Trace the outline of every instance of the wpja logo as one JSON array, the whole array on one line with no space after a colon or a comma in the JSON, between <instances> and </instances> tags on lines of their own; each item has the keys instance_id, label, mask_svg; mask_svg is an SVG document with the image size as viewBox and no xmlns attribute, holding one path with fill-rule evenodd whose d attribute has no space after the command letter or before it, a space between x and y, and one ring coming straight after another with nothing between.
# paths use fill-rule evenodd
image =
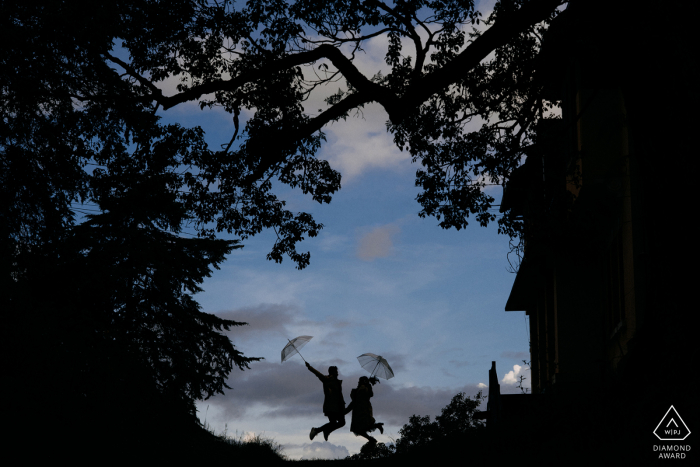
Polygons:
<instances>
[{"instance_id":1,"label":"wpja logo","mask_svg":"<svg viewBox=\"0 0 700 467\"><path fill-rule=\"evenodd\" d=\"M690 432L687 426L673 406L671 406L655 429L654 433L660 441L683 441L689 436ZM682 459L686 458L686 452L691 450L691 445L668 444L663 445L654 445L654 451L659 453L659 458Z\"/></svg>"}]
</instances>

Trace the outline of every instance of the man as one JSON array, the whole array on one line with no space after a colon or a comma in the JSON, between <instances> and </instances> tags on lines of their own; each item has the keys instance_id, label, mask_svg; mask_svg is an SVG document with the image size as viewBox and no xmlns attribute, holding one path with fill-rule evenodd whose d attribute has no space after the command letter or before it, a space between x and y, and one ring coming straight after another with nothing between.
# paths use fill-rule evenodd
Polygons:
<instances>
[{"instance_id":1,"label":"man","mask_svg":"<svg viewBox=\"0 0 700 467\"><path fill-rule=\"evenodd\" d=\"M342 393L342 380L338 380L338 370L336 366L329 367L328 371L329 375L324 375L315 369L307 362L306 367L319 378L323 384L324 394L324 400L323 409L324 415L328 417L329 422L319 428L311 428L310 437L311 441L319 432L323 432L324 438L327 442L330 433L335 430L345 425L345 402Z\"/></svg>"}]
</instances>

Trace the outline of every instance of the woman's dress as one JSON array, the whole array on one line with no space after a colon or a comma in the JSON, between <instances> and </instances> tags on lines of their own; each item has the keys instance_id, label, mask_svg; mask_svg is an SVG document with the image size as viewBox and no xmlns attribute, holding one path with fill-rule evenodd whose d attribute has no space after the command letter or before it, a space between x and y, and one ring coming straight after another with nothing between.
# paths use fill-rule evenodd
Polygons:
<instances>
[{"instance_id":1,"label":"woman's dress","mask_svg":"<svg viewBox=\"0 0 700 467\"><path fill-rule=\"evenodd\" d=\"M352 400L348 409L352 411L352 417L350 431L357 435L361 433L366 433L375 430L375 421L371 404L370 399L373 395L372 389L365 386L361 386L352 390L350 396Z\"/></svg>"}]
</instances>

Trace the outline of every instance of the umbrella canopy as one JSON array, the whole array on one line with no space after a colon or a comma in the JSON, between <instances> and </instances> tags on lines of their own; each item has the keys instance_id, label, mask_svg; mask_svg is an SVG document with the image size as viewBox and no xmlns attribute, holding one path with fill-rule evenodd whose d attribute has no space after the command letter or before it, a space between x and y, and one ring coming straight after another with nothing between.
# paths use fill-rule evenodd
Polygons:
<instances>
[{"instance_id":1,"label":"umbrella canopy","mask_svg":"<svg viewBox=\"0 0 700 467\"><path fill-rule=\"evenodd\" d=\"M381 356L370 353L365 353L358 357L357 358L362 367L371 373L371 376L377 376L388 380L394 376L393 371L386 359Z\"/></svg>"},{"instance_id":2,"label":"umbrella canopy","mask_svg":"<svg viewBox=\"0 0 700 467\"><path fill-rule=\"evenodd\" d=\"M311 340L313 336L300 336L288 341L290 342L282 349L281 356L282 363L288 359L295 354L299 353L303 360L305 361L299 352L299 350Z\"/></svg>"}]
</instances>

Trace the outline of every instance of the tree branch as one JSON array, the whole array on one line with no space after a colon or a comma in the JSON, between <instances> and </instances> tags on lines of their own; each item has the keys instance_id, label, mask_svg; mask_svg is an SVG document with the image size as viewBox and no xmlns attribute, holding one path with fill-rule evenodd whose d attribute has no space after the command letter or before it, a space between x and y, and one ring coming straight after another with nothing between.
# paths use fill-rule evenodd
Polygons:
<instances>
[{"instance_id":1,"label":"tree branch","mask_svg":"<svg viewBox=\"0 0 700 467\"><path fill-rule=\"evenodd\" d=\"M458 80L464 74L478 66L491 52L508 43L512 38L545 19L561 4L562 0L533 0L511 15L499 18L494 25L476 39L450 63L422 78L418 78L410 85L401 99L387 88L366 78L339 49L329 44L323 44L314 49L285 56L229 80L217 80L195 86L176 95L167 97L152 82L141 76L129 65L115 57L110 57L151 92L154 99L166 110L178 104L197 99L204 95L219 91L233 91L248 83L265 78L277 72L324 58L329 59L358 92L345 98L322 113L292 130L277 130L274 135L249 141L248 150L261 158L258 167L245 179L245 183L254 183L270 168L284 160L284 148L289 148L296 142L320 130L327 123L338 119L354 108L373 101L380 103L387 112L393 125L401 123L405 116ZM403 18L381 2L374 2L391 12L417 37L410 20ZM415 45L422 51L419 36Z\"/></svg>"},{"instance_id":2,"label":"tree branch","mask_svg":"<svg viewBox=\"0 0 700 467\"><path fill-rule=\"evenodd\" d=\"M302 38L302 42L312 44L329 44L338 43L357 42L361 42L383 34L389 31L394 30L394 28L385 28L372 33L367 35L356 37L345 38L341 38L336 36L332 36L332 39L324 40L313 40Z\"/></svg>"},{"instance_id":3,"label":"tree branch","mask_svg":"<svg viewBox=\"0 0 700 467\"><path fill-rule=\"evenodd\" d=\"M373 3L379 8L387 12L404 25L409 36L410 36L414 43L416 51L416 61L413 72L414 77L419 77L425 61L426 55L426 51L423 47L422 42L413 25L409 19L403 16L382 2L377 0L372 0L367 3Z\"/></svg>"},{"instance_id":4,"label":"tree branch","mask_svg":"<svg viewBox=\"0 0 700 467\"><path fill-rule=\"evenodd\" d=\"M382 86L367 80L339 50L329 45L322 45L312 52L329 59L359 92L349 96L292 132L284 130L273 138L264 138L269 141L275 141L275 151L263 150L262 143L253 146L256 152L260 151L260 163L256 170L245 179L245 183L254 183L271 167L283 159L283 148L319 130L327 123L338 119L354 108L373 101L380 103L388 113L392 123L396 124L401 122L408 112L418 107L436 93L441 91L456 81L461 74L476 67L490 53L531 26L546 19L562 1L560 0L535 0L508 17L500 19L469 46L450 63L411 85L403 98L399 99L390 91Z\"/></svg>"},{"instance_id":5,"label":"tree branch","mask_svg":"<svg viewBox=\"0 0 700 467\"><path fill-rule=\"evenodd\" d=\"M229 80L218 80L198 85L172 96L163 96L162 91L147 79L141 76L128 64L115 57L109 57L124 68L128 73L151 91L153 99L162 105L165 111L179 104L197 99L201 96L219 91L233 91L248 83L264 78L274 73L296 66L316 61L323 58L329 59L337 69L341 72L351 85L367 96L370 101L376 101L380 103L392 114L391 109L398 109L398 99L391 91L365 77L341 51L329 44L324 44L311 51L302 52L287 56L263 66L256 70L252 70Z\"/></svg>"},{"instance_id":6,"label":"tree branch","mask_svg":"<svg viewBox=\"0 0 700 467\"><path fill-rule=\"evenodd\" d=\"M299 127L289 130L283 129L275 132L274 136L257 138L248 142L248 151L259 156L260 160L256 169L244 179L244 184L252 184L261 178L267 170L284 160L284 149L292 145L303 137L309 136L320 130L328 123L340 119L353 109L372 101L372 99L360 93L350 95L320 114Z\"/></svg>"},{"instance_id":7,"label":"tree branch","mask_svg":"<svg viewBox=\"0 0 700 467\"><path fill-rule=\"evenodd\" d=\"M457 80L459 76L474 68L493 51L506 44L511 39L524 31L531 26L545 20L562 2L561 0L535 0L528 3L516 12L504 18L499 18L494 25L483 33L452 61L440 69L410 85L400 105L407 111L399 111L397 115L405 115L408 110L418 107L434 94L442 91ZM401 121L396 122L392 119L393 124Z\"/></svg>"},{"instance_id":8,"label":"tree branch","mask_svg":"<svg viewBox=\"0 0 700 467\"><path fill-rule=\"evenodd\" d=\"M112 55L107 53L106 55L110 60L124 68L129 76L131 76L137 80L140 84L149 89L152 95L154 100L159 101L164 98L161 90L154 85L151 81L137 73L135 69L130 65L126 63L120 59Z\"/></svg>"}]
</instances>

